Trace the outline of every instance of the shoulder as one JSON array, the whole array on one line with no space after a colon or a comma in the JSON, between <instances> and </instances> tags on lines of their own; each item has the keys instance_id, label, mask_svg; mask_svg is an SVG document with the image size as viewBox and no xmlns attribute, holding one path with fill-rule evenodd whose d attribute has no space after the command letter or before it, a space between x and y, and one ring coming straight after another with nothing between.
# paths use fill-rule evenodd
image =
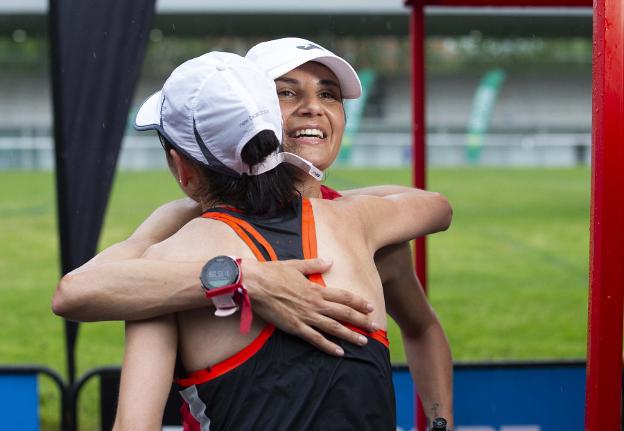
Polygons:
<instances>
[{"instance_id":1,"label":"shoulder","mask_svg":"<svg viewBox=\"0 0 624 431\"><path fill-rule=\"evenodd\" d=\"M367 196L354 196L342 196L331 200L323 199L310 199L314 212L317 217L335 224L344 224L347 226L355 228L359 226L365 211Z\"/></svg>"},{"instance_id":2,"label":"shoulder","mask_svg":"<svg viewBox=\"0 0 624 431\"><path fill-rule=\"evenodd\" d=\"M322 199L313 198L309 199L314 208L321 208L325 211L342 212L347 212L354 211L359 212L367 207L375 204L377 197L365 195L354 195L341 195L332 199L320 198Z\"/></svg>"},{"instance_id":3,"label":"shoulder","mask_svg":"<svg viewBox=\"0 0 624 431\"><path fill-rule=\"evenodd\" d=\"M170 237L149 247L146 251L143 257L156 259L177 260L191 260L197 258L201 258L213 248L213 244L218 244L230 237L231 233L227 225L218 221L199 217L191 220Z\"/></svg>"}]
</instances>

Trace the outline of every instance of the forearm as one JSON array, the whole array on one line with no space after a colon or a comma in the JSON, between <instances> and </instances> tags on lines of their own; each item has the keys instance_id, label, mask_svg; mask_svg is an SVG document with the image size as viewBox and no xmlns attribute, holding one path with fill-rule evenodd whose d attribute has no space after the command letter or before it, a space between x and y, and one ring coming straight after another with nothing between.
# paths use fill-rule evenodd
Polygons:
<instances>
[{"instance_id":1,"label":"forearm","mask_svg":"<svg viewBox=\"0 0 624 431\"><path fill-rule=\"evenodd\" d=\"M116 431L140 431L162 430L162 415L172 383L177 347L177 325L172 314L154 319L136 322L127 322L126 327L125 349L120 384L118 405L114 429Z\"/></svg>"},{"instance_id":2,"label":"forearm","mask_svg":"<svg viewBox=\"0 0 624 431\"><path fill-rule=\"evenodd\" d=\"M452 370L452 364L451 353L448 342L440 325L436 323L432 325L423 332L416 336L409 336L402 332L402 336L410 372L423 405L424 411L429 423L437 417L443 417L448 421L449 427L453 427Z\"/></svg>"},{"instance_id":3,"label":"forearm","mask_svg":"<svg viewBox=\"0 0 624 431\"><path fill-rule=\"evenodd\" d=\"M421 285L414 272L411 251L407 243L387 247L376 253L375 260L383 283L387 311L394 319L400 328L410 371L418 392L421 397L429 422L437 417L445 417L452 426L453 421L452 410L452 367L450 347L437 317L427 300Z\"/></svg>"},{"instance_id":4,"label":"forearm","mask_svg":"<svg viewBox=\"0 0 624 431\"><path fill-rule=\"evenodd\" d=\"M355 196L344 197L342 201L346 206L350 206L349 211L359 216L353 220L362 224L362 228L367 234L367 240L371 250L376 250L382 247L411 240L419 237L448 229L452 218L452 209L448 200L439 193L429 192L410 188L390 186L382 187L383 193L368 195L363 194Z\"/></svg>"},{"instance_id":5,"label":"forearm","mask_svg":"<svg viewBox=\"0 0 624 431\"><path fill-rule=\"evenodd\" d=\"M195 283L197 287L197 278L192 276L199 273L198 264L167 265L167 271L158 263L139 260L150 247L166 239L200 212L199 206L189 199L181 199L163 205L154 211L137 229L128 239L107 248L83 265L63 277L59 282L52 301L52 308L54 313L72 320L92 321L103 320L137 320L192 307L197 301L199 292L189 288Z\"/></svg>"},{"instance_id":6,"label":"forearm","mask_svg":"<svg viewBox=\"0 0 624 431\"><path fill-rule=\"evenodd\" d=\"M80 271L68 274L59 283L53 304L53 309L55 313L71 320L86 321L115 320L139 320L179 311L211 305L203 296L198 278L203 262L166 262L158 260L140 259L128 259L90 266Z\"/></svg>"},{"instance_id":7,"label":"forearm","mask_svg":"<svg viewBox=\"0 0 624 431\"><path fill-rule=\"evenodd\" d=\"M397 185L380 185L376 186L363 187L356 189L344 190L340 192L343 196L363 195L376 196L382 197L394 194L417 190L423 193L423 195L434 194L434 192L430 192L425 190L419 189L415 189L410 187Z\"/></svg>"}]
</instances>

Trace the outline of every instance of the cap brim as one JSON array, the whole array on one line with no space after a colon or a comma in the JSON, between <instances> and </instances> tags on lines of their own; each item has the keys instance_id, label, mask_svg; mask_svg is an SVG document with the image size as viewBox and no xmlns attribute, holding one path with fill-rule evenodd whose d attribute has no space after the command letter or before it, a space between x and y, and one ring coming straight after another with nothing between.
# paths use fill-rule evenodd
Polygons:
<instances>
[{"instance_id":1,"label":"cap brim","mask_svg":"<svg viewBox=\"0 0 624 431\"><path fill-rule=\"evenodd\" d=\"M348 62L339 57L327 56L323 56L309 61L315 61L325 65L333 72L340 81L342 97L346 99L356 99L360 97L362 93L361 82L356 72Z\"/></svg>"},{"instance_id":2,"label":"cap brim","mask_svg":"<svg viewBox=\"0 0 624 431\"><path fill-rule=\"evenodd\" d=\"M342 97L346 99L356 99L360 97L362 93L361 87L361 83L357 74L348 62L337 56L318 55L320 56L301 56L288 62L283 64L267 73L274 79L275 79L308 62L317 62L322 64L330 69L335 74L339 81Z\"/></svg>"},{"instance_id":3,"label":"cap brim","mask_svg":"<svg viewBox=\"0 0 624 431\"><path fill-rule=\"evenodd\" d=\"M141 106L136 116L134 126L136 130L147 130L157 128L159 128L161 124L162 91L158 91L145 100Z\"/></svg>"}]
</instances>

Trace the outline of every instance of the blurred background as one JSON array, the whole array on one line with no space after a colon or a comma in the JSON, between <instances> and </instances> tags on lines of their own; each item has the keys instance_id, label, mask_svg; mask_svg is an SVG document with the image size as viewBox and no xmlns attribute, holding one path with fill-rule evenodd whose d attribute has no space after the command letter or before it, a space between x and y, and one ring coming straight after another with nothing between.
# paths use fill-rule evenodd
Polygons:
<instances>
[{"instance_id":1,"label":"blurred background","mask_svg":"<svg viewBox=\"0 0 624 431\"><path fill-rule=\"evenodd\" d=\"M427 9L427 113L428 161L431 166L456 166L470 164L505 166L571 166L589 163L591 104L591 11L575 9ZM349 110L349 134L340 162L347 166L404 166L410 164L410 64L408 10L398 1L319 1L312 7L289 4L286 10L283 1L246 2L196 1L160 1L131 117L146 96L159 89L170 72L184 60L210 50L224 50L243 54L258 41L290 35L310 38L345 57L360 73L365 90L363 100ZM0 169L52 169L51 113L46 8L45 1L11 0L0 3L0 67L2 71L0 118ZM147 169L164 166L158 149L151 145L151 138L137 135L129 128L120 162L121 169Z\"/></svg>"},{"instance_id":2,"label":"blurred background","mask_svg":"<svg viewBox=\"0 0 624 431\"><path fill-rule=\"evenodd\" d=\"M586 340L591 124L592 10L580 8L426 8L426 56L427 188L444 193L455 207L451 230L429 238L429 296L448 334L456 361L573 360L585 357ZM350 61L361 77L365 95L357 102L347 104L348 126L339 160L328 175L328 185L341 189L380 183L411 184L411 99L409 13L400 0L317 0L311 4L281 0L159 0L141 78L133 101L99 249L125 239L154 208L182 195L167 171L161 148L154 136L134 132L130 125L140 103L159 88L174 68L187 59L215 49L244 54L253 44L272 38L295 36L311 39ZM60 275L55 198L49 43L46 0L1 0L0 5L0 273L0 364L42 364L65 374L63 321L50 312L50 298ZM95 366L120 365L123 346L123 324L117 321L81 325L77 354L79 376ZM42 429L58 429L58 392L44 380L40 394ZM97 391L91 384L80 398L80 429L98 429ZM403 364L405 359L397 327L390 325L392 363Z\"/></svg>"}]
</instances>

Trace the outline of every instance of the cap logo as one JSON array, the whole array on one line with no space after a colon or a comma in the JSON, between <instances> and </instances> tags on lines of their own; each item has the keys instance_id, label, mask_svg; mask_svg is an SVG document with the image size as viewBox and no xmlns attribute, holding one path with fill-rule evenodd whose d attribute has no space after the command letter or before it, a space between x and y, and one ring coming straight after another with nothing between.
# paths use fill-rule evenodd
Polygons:
<instances>
[{"instance_id":1,"label":"cap logo","mask_svg":"<svg viewBox=\"0 0 624 431\"><path fill-rule=\"evenodd\" d=\"M307 50L311 50L315 49L324 50L320 46L310 43L306 45L302 45L295 47L298 49Z\"/></svg>"},{"instance_id":2,"label":"cap logo","mask_svg":"<svg viewBox=\"0 0 624 431\"><path fill-rule=\"evenodd\" d=\"M258 117L269 113L269 109L265 109L259 111L254 114L248 116L246 119L239 123L239 127L241 127L245 126L251 121Z\"/></svg>"}]
</instances>

